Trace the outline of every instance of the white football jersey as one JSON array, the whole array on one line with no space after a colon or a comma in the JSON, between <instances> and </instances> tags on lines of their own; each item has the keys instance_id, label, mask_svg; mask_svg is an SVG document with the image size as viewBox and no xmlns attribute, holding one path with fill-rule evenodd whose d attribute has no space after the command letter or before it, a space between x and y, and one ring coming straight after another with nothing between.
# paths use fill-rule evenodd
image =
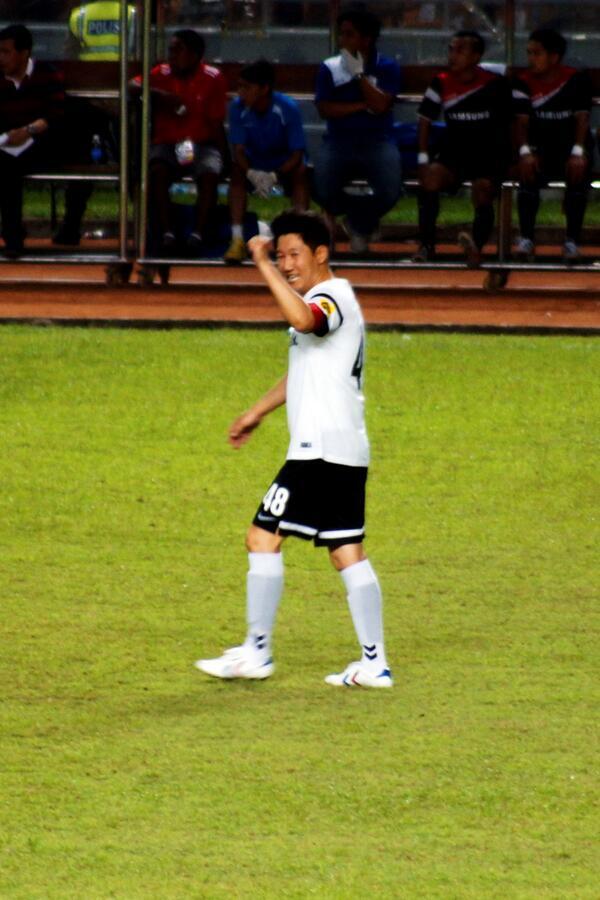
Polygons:
<instances>
[{"instance_id":1,"label":"white football jersey","mask_svg":"<svg viewBox=\"0 0 600 900\"><path fill-rule=\"evenodd\" d=\"M350 284L346 279L332 278L313 287L302 299L313 308L317 321L317 332L307 334L291 329L286 402L290 440L287 458L295 460L318 459L349 466L367 466L369 461L369 446L364 417L364 397L362 391L362 371L364 356L364 323L360 307Z\"/></svg>"}]
</instances>

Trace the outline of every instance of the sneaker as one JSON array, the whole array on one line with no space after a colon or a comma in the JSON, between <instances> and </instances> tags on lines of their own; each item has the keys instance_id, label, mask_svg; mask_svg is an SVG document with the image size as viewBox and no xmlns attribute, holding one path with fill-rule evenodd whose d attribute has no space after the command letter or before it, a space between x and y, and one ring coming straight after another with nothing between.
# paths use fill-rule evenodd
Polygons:
<instances>
[{"instance_id":1,"label":"sneaker","mask_svg":"<svg viewBox=\"0 0 600 900\"><path fill-rule=\"evenodd\" d=\"M514 246L514 255L520 262L533 263L535 256L535 247L533 242L531 239L524 237L518 237Z\"/></svg>"},{"instance_id":2,"label":"sneaker","mask_svg":"<svg viewBox=\"0 0 600 900\"><path fill-rule=\"evenodd\" d=\"M467 232L464 231L459 233L458 238L458 242L465 255L467 268L472 269L480 268L481 262L481 251L475 243L471 235Z\"/></svg>"},{"instance_id":3,"label":"sneaker","mask_svg":"<svg viewBox=\"0 0 600 900\"><path fill-rule=\"evenodd\" d=\"M222 656L212 659L201 659L194 662L195 667L206 674L223 679L234 679L238 678L260 680L265 679L273 674L274 668L272 658L258 653L244 645L226 650Z\"/></svg>"},{"instance_id":4,"label":"sneaker","mask_svg":"<svg viewBox=\"0 0 600 900\"><path fill-rule=\"evenodd\" d=\"M434 246L432 245L421 244L415 253L412 257L412 261L416 263L424 263L433 261L436 255Z\"/></svg>"},{"instance_id":5,"label":"sneaker","mask_svg":"<svg viewBox=\"0 0 600 900\"><path fill-rule=\"evenodd\" d=\"M81 237L79 229L63 224L58 229L52 238L52 243L55 245L70 246L79 246Z\"/></svg>"},{"instance_id":6,"label":"sneaker","mask_svg":"<svg viewBox=\"0 0 600 900\"><path fill-rule=\"evenodd\" d=\"M371 238L371 234L366 234L355 231L347 218L345 218L343 224L346 232L349 238L350 250L353 254L360 255L366 255L369 251L369 245Z\"/></svg>"},{"instance_id":7,"label":"sneaker","mask_svg":"<svg viewBox=\"0 0 600 900\"><path fill-rule=\"evenodd\" d=\"M563 260L568 264L574 264L581 261L581 254L579 248L576 243L572 240L567 239L564 243L563 248Z\"/></svg>"},{"instance_id":8,"label":"sneaker","mask_svg":"<svg viewBox=\"0 0 600 900\"><path fill-rule=\"evenodd\" d=\"M247 251L246 244L243 238L233 237L224 256L224 261L229 264L238 264L247 258L248 254Z\"/></svg>"},{"instance_id":9,"label":"sneaker","mask_svg":"<svg viewBox=\"0 0 600 900\"><path fill-rule=\"evenodd\" d=\"M24 250L24 243L7 243L3 251L5 258L13 260L19 258L23 254Z\"/></svg>"},{"instance_id":10,"label":"sneaker","mask_svg":"<svg viewBox=\"0 0 600 900\"><path fill-rule=\"evenodd\" d=\"M324 678L325 682L332 685L351 687L356 686L378 688L391 688L393 685L393 679L389 668L384 668L379 674L375 674L364 666L360 660L349 664L343 672L329 675Z\"/></svg>"},{"instance_id":11,"label":"sneaker","mask_svg":"<svg viewBox=\"0 0 600 900\"><path fill-rule=\"evenodd\" d=\"M186 252L188 256L193 257L201 255L203 248L203 238L198 232L194 231L188 237L186 241Z\"/></svg>"},{"instance_id":12,"label":"sneaker","mask_svg":"<svg viewBox=\"0 0 600 900\"><path fill-rule=\"evenodd\" d=\"M177 244L177 240L175 234L171 231L165 231L162 235L160 241L160 251L168 255L175 250Z\"/></svg>"}]
</instances>

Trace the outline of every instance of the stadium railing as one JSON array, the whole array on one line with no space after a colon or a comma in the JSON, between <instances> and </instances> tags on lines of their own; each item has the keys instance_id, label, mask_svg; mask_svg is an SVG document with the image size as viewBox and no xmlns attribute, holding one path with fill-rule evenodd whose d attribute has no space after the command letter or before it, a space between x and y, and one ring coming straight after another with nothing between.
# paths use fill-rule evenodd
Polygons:
<instances>
[{"instance_id":1,"label":"stadium railing","mask_svg":"<svg viewBox=\"0 0 600 900\"><path fill-rule=\"evenodd\" d=\"M78 251L51 255L24 254L21 259L26 262L99 262L107 265L107 280L111 283L120 283L128 280L134 262L146 266L220 264L220 260L141 258L133 241L121 239L121 252L117 254ZM112 63L72 63L63 64L67 90L71 95L106 102L117 102L120 96L117 83L118 67ZM499 200L497 260L484 262L483 268L494 274L492 280L500 287L505 273L513 269L569 269L564 263L521 263L510 260L511 215L513 191L517 184L507 179L503 184ZM121 176L118 164L105 166L90 164L59 171L38 172L25 177L28 183L48 183L51 187L51 222L56 224L56 190L72 182L83 181L120 186ZM316 68L314 64L278 66L278 87L300 100L311 100ZM403 68L404 83L408 90L397 96L397 103L415 107L438 67L424 66L407 66ZM448 261L420 263L396 259L389 262L366 260L356 261L356 265L423 268L464 267L463 261ZM241 64L233 63L222 65L233 95ZM600 68L592 71L593 84L596 90L595 106L600 109ZM404 179L405 188L414 189L418 185L413 174ZM594 177L593 188L600 189L600 171ZM577 265L578 270L587 269L598 271L598 266ZM564 187L563 182L555 182L548 186L555 189ZM361 182L357 180L352 185L360 188Z\"/></svg>"}]
</instances>

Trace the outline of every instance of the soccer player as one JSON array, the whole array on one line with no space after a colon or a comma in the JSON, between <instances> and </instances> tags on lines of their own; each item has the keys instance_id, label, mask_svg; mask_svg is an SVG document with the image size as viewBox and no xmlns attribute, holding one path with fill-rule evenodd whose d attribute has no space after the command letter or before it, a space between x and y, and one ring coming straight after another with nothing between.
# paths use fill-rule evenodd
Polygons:
<instances>
[{"instance_id":1,"label":"soccer player","mask_svg":"<svg viewBox=\"0 0 600 900\"><path fill-rule=\"evenodd\" d=\"M275 69L267 60L259 60L242 68L239 77L238 96L231 104L229 116L229 136L233 151L229 196L232 224L232 240L224 256L226 263L239 263L247 257L246 244L243 237L243 224L247 201L247 193L250 188L260 197L269 198L274 186L281 182L296 210L306 210L310 202L308 181L305 163L305 138L300 110L294 99L274 89Z\"/></svg>"},{"instance_id":2,"label":"soccer player","mask_svg":"<svg viewBox=\"0 0 600 900\"><path fill-rule=\"evenodd\" d=\"M333 276L329 266L330 231L322 218L312 213L288 211L271 223L278 268L269 261L270 239L258 235L248 242L249 252L291 329L288 373L230 426L229 440L234 449L243 446L266 415L286 403L290 438L286 461L265 494L247 534L246 545L249 552L249 572L247 578L247 635L244 643L213 659L197 660L196 665L203 673L222 678L264 679L273 673L271 638L284 582L282 543L287 536L301 537L328 549L330 561L340 573L346 589L350 611L362 653L361 659L325 679L328 684L380 688L393 686L384 651L381 593L377 577L363 549L365 489L370 448L365 427L362 382L364 351L364 325L360 307L348 281Z\"/></svg>"},{"instance_id":3,"label":"soccer player","mask_svg":"<svg viewBox=\"0 0 600 900\"><path fill-rule=\"evenodd\" d=\"M345 226L350 238L350 251L359 255L367 253L382 216L394 206L402 190L401 158L393 130L393 104L400 87L400 69L395 61L378 52L377 47L381 24L378 18L366 9L350 7L341 11L337 20L340 54L323 61L318 69L315 102L320 116L326 120L326 132L315 158L314 186L316 198L330 216L346 215ZM345 186L355 178L365 178L370 192L356 196L346 193Z\"/></svg>"},{"instance_id":4,"label":"soccer player","mask_svg":"<svg viewBox=\"0 0 600 900\"><path fill-rule=\"evenodd\" d=\"M455 33L449 43L447 69L434 77L418 109L419 121L419 231L420 247L414 257L414 262L425 262L434 258L436 223L439 210L439 195L441 191L457 189L463 181L471 181L474 212L472 234L461 232L458 239L465 253L467 265L474 268L480 264L482 248L490 237L494 222L493 202L510 159L511 87L505 77L482 68L479 64L486 45L478 32L464 30ZM440 149L434 159L430 161L429 144L431 124L443 113L446 126Z\"/></svg>"},{"instance_id":5,"label":"soccer player","mask_svg":"<svg viewBox=\"0 0 600 900\"><path fill-rule=\"evenodd\" d=\"M552 29L544 28L530 33L527 49L529 67L516 82L514 92L517 117L517 138L519 146L519 182L518 203L520 234L515 246L516 256L527 261L532 261L535 253L534 236L536 218L540 200L540 188L552 180L564 180L566 184L564 203L566 226L563 257L567 263L575 263L580 259L579 242L586 208L590 173L590 161L593 145L590 129L590 114L592 102L592 89L588 74L562 64L567 44L563 36Z\"/></svg>"}]
</instances>

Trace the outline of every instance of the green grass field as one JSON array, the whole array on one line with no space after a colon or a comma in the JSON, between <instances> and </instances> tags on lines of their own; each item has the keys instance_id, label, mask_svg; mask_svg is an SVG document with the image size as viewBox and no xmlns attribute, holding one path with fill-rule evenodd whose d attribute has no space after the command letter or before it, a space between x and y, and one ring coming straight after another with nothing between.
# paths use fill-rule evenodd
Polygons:
<instances>
[{"instance_id":1,"label":"green grass field","mask_svg":"<svg viewBox=\"0 0 600 900\"><path fill-rule=\"evenodd\" d=\"M84 222L101 221L116 223L118 218L118 197L115 189L96 189L91 197ZM472 207L467 191L462 191L458 196L443 197L439 221L440 227L458 225L471 222L473 215ZM26 190L25 214L29 219L46 221L49 217L50 203L50 188L30 188ZM382 220L385 224L417 225L417 203L414 192L400 200ZM544 196L537 219L538 226L564 226L564 219L561 200ZM290 205L286 197L265 200L251 196L248 206L262 219L270 221L282 210ZM591 227L600 225L600 191L591 191L584 224ZM57 192L58 215L63 216L63 192ZM516 201L513 212L513 225L518 225Z\"/></svg>"},{"instance_id":2,"label":"green grass field","mask_svg":"<svg viewBox=\"0 0 600 900\"><path fill-rule=\"evenodd\" d=\"M597 898L599 865L597 808L598 616L593 576L597 574L598 342L587 338L370 334L367 369L368 418L373 448L366 543L384 588L388 652L397 683L391 692L350 691L326 686L322 677L355 657L355 643L340 581L324 554L299 541L286 543L286 591L276 634L277 674L265 683L222 683L205 678L191 666L195 658L220 651L243 637L246 526L286 450L285 416L278 410L237 454L224 441L229 421L284 371L286 331L50 329L4 326L0 331L0 427L3 438L0 519L2 589L0 641L0 897L5 898L364 898Z\"/></svg>"}]
</instances>

